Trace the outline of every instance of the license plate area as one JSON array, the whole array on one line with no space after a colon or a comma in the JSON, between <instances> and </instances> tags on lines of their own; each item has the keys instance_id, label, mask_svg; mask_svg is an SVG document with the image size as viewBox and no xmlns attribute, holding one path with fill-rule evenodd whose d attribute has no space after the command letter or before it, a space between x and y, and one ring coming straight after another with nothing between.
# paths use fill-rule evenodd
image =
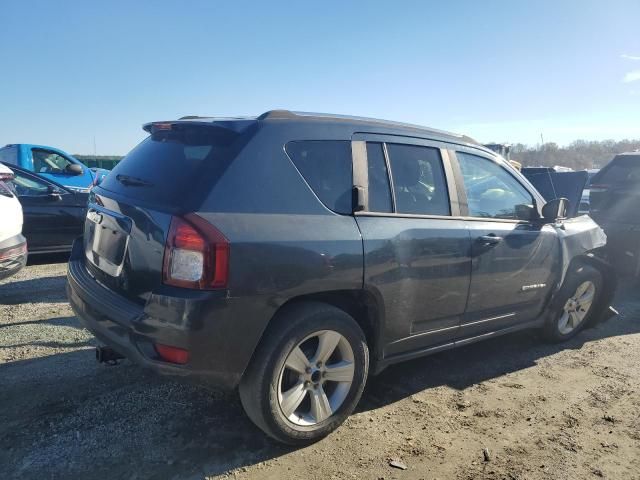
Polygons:
<instances>
[{"instance_id":1,"label":"license plate area","mask_svg":"<svg viewBox=\"0 0 640 480\"><path fill-rule=\"evenodd\" d=\"M132 222L129 218L115 212L110 211L98 206L90 206L87 211L87 220L85 224L85 254L88 260L98 268L113 277L119 276L122 270L130 236Z\"/></svg>"}]
</instances>

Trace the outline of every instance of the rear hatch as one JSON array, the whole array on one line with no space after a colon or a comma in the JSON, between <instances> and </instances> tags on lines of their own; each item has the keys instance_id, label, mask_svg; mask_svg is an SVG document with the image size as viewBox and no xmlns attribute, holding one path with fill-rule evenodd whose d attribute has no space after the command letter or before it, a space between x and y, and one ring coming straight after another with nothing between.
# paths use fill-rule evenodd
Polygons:
<instances>
[{"instance_id":1,"label":"rear hatch","mask_svg":"<svg viewBox=\"0 0 640 480\"><path fill-rule=\"evenodd\" d=\"M542 195L546 201L550 201L556 198L567 198L570 202L568 216L573 217L578 214L582 193L588 181L588 173L583 171L557 172L547 168L525 168L522 169L522 173Z\"/></svg>"},{"instance_id":2,"label":"rear hatch","mask_svg":"<svg viewBox=\"0 0 640 480\"><path fill-rule=\"evenodd\" d=\"M622 154L617 156L593 178L590 188L590 207L592 217L601 224L621 224L640 225L640 152L627 154Z\"/></svg>"},{"instance_id":3,"label":"rear hatch","mask_svg":"<svg viewBox=\"0 0 640 480\"><path fill-rule=\"evenodd\" d=\"M151 123L144 128L152 134L129 153L90 195L83 240L87 268L98 281L133 301L143 304L152 292L162 286L165 244L173 217L196 211L200 203L228 165L248 124L244 122L179 122Z\"/></svg>"}]
</instances>

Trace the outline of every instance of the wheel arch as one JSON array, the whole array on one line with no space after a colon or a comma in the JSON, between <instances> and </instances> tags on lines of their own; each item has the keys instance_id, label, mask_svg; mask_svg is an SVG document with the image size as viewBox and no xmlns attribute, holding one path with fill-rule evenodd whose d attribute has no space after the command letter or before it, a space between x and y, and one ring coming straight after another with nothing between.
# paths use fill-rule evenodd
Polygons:
<instances>
[{"instance_id":1,"label":"wheel arch","mask_svg":"<svg viewBox=\"0 0 640 480\"><path fill-rule=\"evenodd\" d=\"M378 299L371 293L365 290L334 290L307 294L291 298L276 311L272 320L284 309L299 304L309 302L318 302L331 305L349 314L358 324L363 331L370 351L373 355L372 361L378 359L381 346L382 330L381 332L383 310Z\"/></svg>"},{"instance_id":2,"label":"wheel arch","mask_svg":"<svg viewBox=\"0 0 640 480\"><path fill-rule=\"evenodd\" d=\"M612 265L608 263L602 254L602 250L598 249L574 257L569 264L568 271L571 271L579 265L587 265L599 271L602 276L603 284L603 291L598 299L598 303L589 326L592 326L608 318L607 311L611 305L614 297L618 282L616 272Z\"/></svg>"},{"instance_id":3,"label":"wheel arch","mask_svg":"<svg viewBox=\"0 0 640 480\"><path fill-rule=\"evenodd\" d=\"M381 358L382 342L383 308L380 300L376 298L374 294L363 289L355 289L353 290L333 290L304 294L290 298L276 309L268 322L255 347L251 357L255 355L262 341L284 312L308 304L321 303L330 305L343 311L352 317L364 332L371 356L371 363L370 372L376 372L376 365ZM251 363L251 358L247 364Z\"/></svg>"}]
</instances>

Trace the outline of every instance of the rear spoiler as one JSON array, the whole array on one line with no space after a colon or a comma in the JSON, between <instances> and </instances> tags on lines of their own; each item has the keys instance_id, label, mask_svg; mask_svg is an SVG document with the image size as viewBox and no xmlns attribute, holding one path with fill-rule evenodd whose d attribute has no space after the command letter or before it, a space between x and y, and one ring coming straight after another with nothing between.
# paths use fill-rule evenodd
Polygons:
<instances>
[{"instance_id":1,"label":"rear spoiler","mask_svg":"<svg viewBox=\"0 0 640 480\"><path fill-rule=\"evenodd\" d=\"M257 119L245 119L239 118L235 119L217 118L207 118L203 117L187 116L178 120L149 122L143 125L143 130L151 134L156 131L169 130L178 127L183 127L190 126L216 128L222 129L237 133L241 133L249 127L257 123Z\"/></svg>"}]
</instances>

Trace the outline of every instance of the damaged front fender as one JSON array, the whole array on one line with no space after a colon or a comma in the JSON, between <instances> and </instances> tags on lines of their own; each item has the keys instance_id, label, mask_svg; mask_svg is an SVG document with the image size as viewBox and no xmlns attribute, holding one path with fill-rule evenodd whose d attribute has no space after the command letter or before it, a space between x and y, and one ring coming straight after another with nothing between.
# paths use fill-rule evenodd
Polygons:
<instances>
[{"instance_id":1,"label":"damaged front fender","mask_svg":"<svg viewBox=\"0 0 640 480\"><path fill-rule=\"evenodd\" d=\"M595 322L600 321L616 314L611 305L617 286L617 275L612 266L607 262L602 253L607 241L606 233L587 215L568 219L553 225L557 232L561 251L561 274L557 285L554 294L559 291L565 280L572 263L579 262L591 265L602 273L604 289L596 307L596 311L592 317Z\"/></svg>"},{"instance_id":2,"label":"damaged front fender","mask_svg":"<svg viewBox=\"0 0 640 480\"><path fill-rule=\"evenodd\" d=\"M587 215L568 219L553 225L556 230L560 244L561 252L562 269L558 287L563 283L570 264L575 258L595 251L605 246L607 239L606 235L602 229Z\"/></svg>"}]
</instances>

